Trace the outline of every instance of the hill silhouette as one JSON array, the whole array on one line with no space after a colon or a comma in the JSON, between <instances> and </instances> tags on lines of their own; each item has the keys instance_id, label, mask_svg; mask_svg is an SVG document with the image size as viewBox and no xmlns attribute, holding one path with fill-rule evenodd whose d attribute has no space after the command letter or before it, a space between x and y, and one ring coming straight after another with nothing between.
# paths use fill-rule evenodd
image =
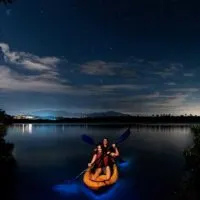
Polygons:
<instances>
[{"instance_id":1,"label":"hill silhouette","mask_svg":"<svg viewBox=\"0 0 200 200\"><path fill-rule=\"evenodd\" d=\"M194 123L200 123L200 116L194 115L183 115L175 116L168 114L153 115L149 116L144 116L140 115L134 116L129 115L113 111L110 111L102 113L94 113L87 115L84 116L86 117L55 117L52 119L16 119L12 116L9 115L4 111L0 109L0 123L6 124L19 123L85 123L83 124L97 123L102 124L100 123L113 124L118 124L122 123L129 124L133 124L137 123L148 124L171 123L169 124L178 123L187 123L185 124Z\"/></svg>"},{"instance_id":2,"label":"hill silhouette","mask_svg":"<svg viewBox=\"0 0 200 200\"><path fill-rule=\"evenodd\" d=\"M124 115L126 116L98 116L90 117L74 118L56 117L55 120L45 119L36 119L38 120L30 119L14 119L12 118L10 122L7 118L7 120L5 120L5 122L20 123L35 123L33 122L42 123L84 123L88 124L93 123L111 123L115 124L120 123L126 123L130 124L139 123L156 123L154 124L161 123L200 123L200 116L191 116L193 115L188 116L180 115L181 116L163 115L141 116L128 116Z\"/></svg>"}]
</instances>

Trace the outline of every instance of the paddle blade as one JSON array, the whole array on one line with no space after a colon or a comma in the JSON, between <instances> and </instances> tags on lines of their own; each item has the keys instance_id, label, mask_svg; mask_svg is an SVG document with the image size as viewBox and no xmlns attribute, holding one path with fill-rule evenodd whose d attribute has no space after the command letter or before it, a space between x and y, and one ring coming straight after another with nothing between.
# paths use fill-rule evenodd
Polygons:
<instances>
[{"instance_id":1,"label":"paddle blade","mask_svg":"<svg viewBox=\"0 0 200 200\"><path fill-rule=\"evenodd\" d=\"M124 141L128 138L131 133L130 130L130 128L129 128L116 140L116 144L122 143Z\"/></svg>"},{"instance_id":2,"label":"paddle blade","mask_svg":"<svg viewBox=\"0 0 200 200\"><path fill-rule=\"evenodd\" d=\"M81 137L84 142L86 142L86 143L94 146L95 144L94 140L90 137L87 135L83 134Z\"/></svg>"}]
</instances>

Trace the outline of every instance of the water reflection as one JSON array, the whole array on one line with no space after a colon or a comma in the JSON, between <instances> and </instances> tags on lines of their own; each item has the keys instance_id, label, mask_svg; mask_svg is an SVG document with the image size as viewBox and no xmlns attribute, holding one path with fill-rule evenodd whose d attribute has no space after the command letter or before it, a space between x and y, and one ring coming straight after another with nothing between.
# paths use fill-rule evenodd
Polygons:
<instances>
[{"instance_id":1,"label":"water reflection","mask_svg":"<svg viewBox=\"0 0 200 200\"><path fill-rule=\"evenodd\" d=\"M72 127L70 124L15 124L11 126L16 130L23 132L21 133L29 132L27 133L32 133L33 129L41 131L52 130L52 132L65 132L65 129L73 129L78 127L82 129L83 130L87 129L88 130L97 130L106 131L111 130L115 132L116 131L123 130L127 128L125 125L123 128L113 127L108 127L103 125L101 126L87 126L87 127L77 124L77 126L73 125ZM177 126L173 125L174 126L166 125L133 125L131 129L135 132L144 132L142 131L148 132L167 133L178 132L176 133L182 134L186 134L190 133L190 129L188 125L181 125Z\"/></svg>"},{"instance_id":2,"label":"water reflection","mask_svg":"<svg viewBox=\"0 0 200 200\"><path fill-rule=\"evenodd\" d=\"M17 128L23 132L21 133L27 133L32 134L32 124L22 124L22 127L18 126Z\"/></svg>"},{"instance_id":3,"label":"water reflection","mask_svg":"<svg viewBox=\"0 0 200 200\"><path fill-rule=\"evenodd\" d=\"M29 196L36 195L34 198L41 199L40 193L35 192L48 188L48 192L44 192L44 196L48 196L50 189L54 186L69 178L73 178L86 167L92 151L93 147L84 143L81 139L81 134L89 134L96 142L100 141L103 137L108 137L112 143L125 131L127 127L79 126L71 126L68 124L15 124L9 127L8 132L8 139L16 144L16 157L20 167L21 176L25 180L19 181L19 188L20 200L26 200L24 194L26 185L30 183L34 183L34 187L29 190ZM184 163L184 159L182 156L182 150L188 146L192 140L190 133L190 128L187 126L155 126L132 126L131 131L131 136L119 147L123 158L127 162L120 168L120 175L125 182L126 188L121 191L122 195L129 200L135 199L139 200L154 199L160 199L165 200L169 199L169 195L179 181L182 171ZM74 194L77 190L76 185L67 188L63 185L56 188L62 193L65 192ZM85 189L82 196L77 195L77 200L84 200L85 196L96 198ZM137 191L139 198L134 197ZM120 186L117 190L124 185L119 182ZM123 198L117 196L116 200ZM128 194L135 198L129 198ZM63 199L58 196L57 200Z\"/></svg>"},{"instance_id":4,"label":"water reflection","mask_svg":"<svg viewBox=\"0 0 200 200\"><path fill-rule=\"evenodd\" d=\"M16 133L26 134L27 133L32 134L34 125L32 124L14 124L9 128L13 128L11 130L12 133L14 131Z\"/></svg>"}]
</instances>

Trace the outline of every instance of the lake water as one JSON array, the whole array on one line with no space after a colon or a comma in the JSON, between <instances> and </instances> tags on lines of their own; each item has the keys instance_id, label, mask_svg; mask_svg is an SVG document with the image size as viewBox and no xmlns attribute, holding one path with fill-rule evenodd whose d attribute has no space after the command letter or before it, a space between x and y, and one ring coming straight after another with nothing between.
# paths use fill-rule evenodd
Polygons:
<instances>
[{"instance_id":1,"label":"lake water","mask_svg":"<svg viewBox=\"0 0 200 200\"><path fill-rule=\"evenodd\" d=\"M73 178L86 168L90 158L92 147L84 143L81 139L81 134L87 134L93 137L96 141L100 141L104 137L108 137L112 142L124 132L127 128L113 127L70 126L59 124L18 124L9 127L6 139L11 142L15 143L15 149L14 154L18 164L18 168L16 174L15 186L13 191L14 199L25 200L41 200L45 199L50 200L75 199L85 200L86 199L120 199L125 198L128 200L141 200L170 199L173 192L177 187L180 181L184 168L184 159L182 155L182 150L192 144L192 139L189 127L164 127L160 126L148 127L131 127L132 134L120 147L120 151L123 158L127 161L126 165L120 167L120 173L121 177L118 183L108 192L101 196L96 196L82 184L81 180L68 184L64 181Z\"/></svg>"}]
</instances>

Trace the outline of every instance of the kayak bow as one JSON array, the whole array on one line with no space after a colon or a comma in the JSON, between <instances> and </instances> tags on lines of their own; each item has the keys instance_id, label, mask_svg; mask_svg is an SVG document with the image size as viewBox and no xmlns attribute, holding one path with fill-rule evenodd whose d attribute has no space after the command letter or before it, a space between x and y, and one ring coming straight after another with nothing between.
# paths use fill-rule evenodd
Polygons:
<instances>
[{"instance_id":1,"label":"kayak bow","mask_svg":"<svg viewBox=\"0 0 200 200\"><path fill-rule=\"evenodd\" d=\"M92 176L91 168L88 168L88 169L85 173L83 177L83 181L85 185L89 188L94 191L97 191L101 189L112 185L116 183L118 179L118 169L116 164L114 164L113 167L113 172L110 179L108 180L104 180L102 175L99 176L95 181L91 180L91 174Z\"/></svg>"}]
</instances>

